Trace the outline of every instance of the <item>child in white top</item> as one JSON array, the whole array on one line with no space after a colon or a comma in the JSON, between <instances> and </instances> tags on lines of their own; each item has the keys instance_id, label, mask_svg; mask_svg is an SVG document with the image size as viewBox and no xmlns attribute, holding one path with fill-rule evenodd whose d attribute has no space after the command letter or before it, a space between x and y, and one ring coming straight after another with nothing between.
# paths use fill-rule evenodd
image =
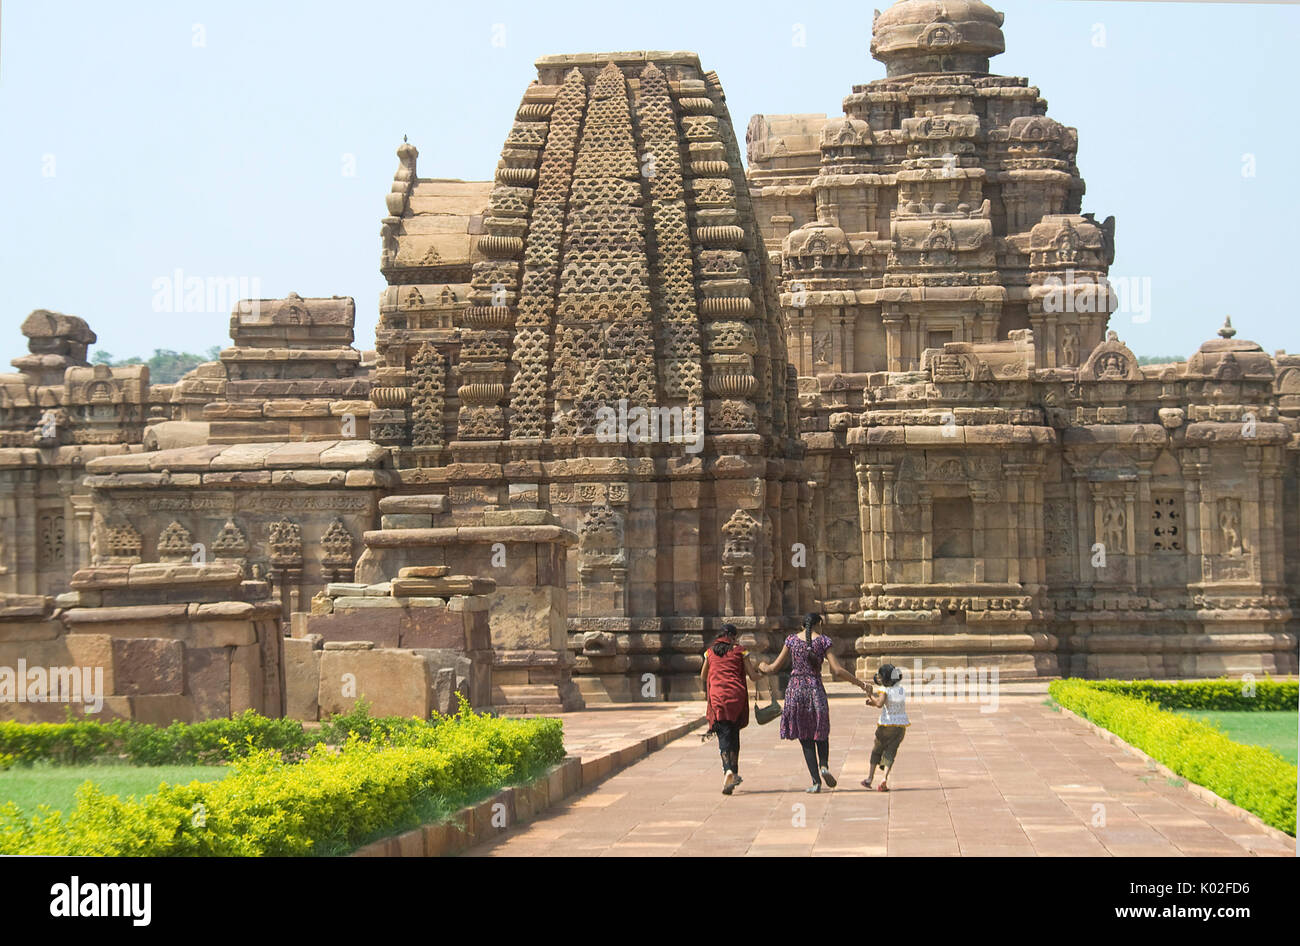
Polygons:
<instances>
[{"instance_id":1,"label":"child in white top","mask_svg":"<svg viewBox=\"0 0 1300 946\"><path fill-rule=\"evenodd\" d=\"M873 678L873 682L881 688L868 687L868 704L881 709L872 752L870 774L860 783L866 788L871 789L877 767L884 767L885 773L878 790L882 792L889 791L889 778L896 760L896 755L910 723L906 710L906 690L901 684L902 671L891 664L883 664Z\"/></svg>"}]
</instances>

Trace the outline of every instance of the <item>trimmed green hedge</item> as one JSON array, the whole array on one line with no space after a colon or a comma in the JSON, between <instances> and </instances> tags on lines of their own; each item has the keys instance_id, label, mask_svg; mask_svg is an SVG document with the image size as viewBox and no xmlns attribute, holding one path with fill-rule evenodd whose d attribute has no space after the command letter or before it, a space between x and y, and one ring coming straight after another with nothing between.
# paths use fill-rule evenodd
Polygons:
<instances>
[{"instance_id":1,"label":"trimmed green hedge","mask_svg":"<svg viewBox=\"0 0 1300 946\"><path fill-rule=\"evenodd\" d=\"M1204 787L1292 836L1296 835L1297 767L1265 748L1238 744L1209 725L1168 712L1155 702L1120 691L1112 681L1097 682L1070 679L1051 682L1048 692L1059 704L1111 732L1191 782Z\"/></svg>"},{"instance_id":2,"label":"trimmed green hedge","mask_svg":"<svg viewBox=\"0 0 1300 946\"><path fill-rule=\"evenodd\" d=\"M209 764L243 757L253 752L270 749L289 757L299 757L322 738L307 732L299 720L267 718L249 710L239 716L188 723L177 722L165 727L123 720L103 721L70 718L66 723L23 723L0 720L0 756L11 756L14 764L29 765L39 761L59 765L84 764L106 755L134 765Z\"/></svg>"},{"instance_id":3,"label":"trimmed green hedge","mask_svg":"<svg viewBox=\"0 0 1300 946\"><path fill-rule=\"evenodd\" d=\"M353 732L366 741L390 742L396 738L408 738L438 722L403 717L377 718L369 715L369 702L359 699L351 713L334 715L315 730L307 730L299 720L266 718L249 709L239 716L189 723L177 722L165 727L125 720L102 721L72 718L63 723L23 723L0 720L0 768L44 762L55 765L80 765L105 757L136 766L216 764L242 758L259 751L274 750L289 760L301 759L312 746L322 742L341 746Z\"/></svg>"},{"instance_id":4,"label":"trimmed green hedge","mask_svg":"<svg viewBox=\"0 0 1300 946\"><path fill-rule=\"evenodd\" d=\"M158 793L138 799L105 795L89 782L79 789L77 806L65 814L43 808L34 815L24 814L12 803L0 807L0 854L130 856L293 856L342 854L372 840L430 821L486 796L504 785L526 782L563 758L562 723L555 719L510 719L476 715L463 705L459 714L427 724L418 721L368 741L354 733L338 751L319 743L299 762L288 761L275 749L253 751L234 763L234 773L218 782L160 786Z\"/></svg>"},{"instance_id":5,"label":"trimmed green hedge","mask_svg":"<svg viewBox=\"0 0 1300 946\"><path fill-rule=\"evenodd\" d=\"M1167 709L1238 710L1245 711L1280 710L1295 711L1300 700L1300 683L1293 681L1260 680L1252 681L1222 679L1210 681L1089 681L1090 685L1103 691L1141 698Z\"/></svg>"}]
</instances>

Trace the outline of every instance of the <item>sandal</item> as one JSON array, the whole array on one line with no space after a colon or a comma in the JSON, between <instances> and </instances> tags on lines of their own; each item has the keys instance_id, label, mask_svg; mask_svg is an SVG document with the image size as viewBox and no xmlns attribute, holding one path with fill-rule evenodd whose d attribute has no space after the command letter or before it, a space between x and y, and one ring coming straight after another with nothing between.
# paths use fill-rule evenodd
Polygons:
<instances>
[{"instance_id":1,"label":"sandal","mask_svg":"<svg viewBox=\"0 0 1300 946\"><path fill-rule=\"evenodd\" d=\"M837 784L837 780L833 777L826 767L820 767L820 773L822 778L828 787L835 788Z\"/></svg>"},{"instance_id":2,"label":"sandal","mask_svg":"<svg viewBox=\"0 0 1300 946\"><path fill-rule=\"evenodd\" d=\"M730 770L725 773L722 791L723 795L731 795L737 781L737 776Z\"/></svg>"},{"instance_id":3,"label":"sandal","mask_svg":"<svg viewBox=\"0 0 1300 946\"><path fill-rule=\"evenodd\" d=\"M809 788L804 791L810 794L817 793L821 793L821 785L817 783L812 784Z\"/></svg>"},{"instance_id":4,"label":"sandal","mask_svg":"<svg viewBox=\"0 0 1300 946\"><path fill-rule=\"evenodd\" d=\"M863 787L869 790L873 788L872 780L868 779L863 779L860 783Z\"/></svg>"},{"instance_id":5,"label":"sandal","mask_svg":"<svg viewBox=\"0 0 1300 946\"><path fill-rule=\"evenodd\" d=\"M890 790L887 785L888 784L883 782L880 786L877 787L877 791L882 792L889 792Z\"/></svg>"}]
</instances>

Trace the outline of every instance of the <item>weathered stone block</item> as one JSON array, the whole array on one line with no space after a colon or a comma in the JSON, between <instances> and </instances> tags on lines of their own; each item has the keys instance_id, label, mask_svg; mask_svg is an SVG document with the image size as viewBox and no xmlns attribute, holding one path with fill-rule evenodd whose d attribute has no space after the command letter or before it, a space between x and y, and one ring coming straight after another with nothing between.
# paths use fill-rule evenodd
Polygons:
<instances>
[{"instance_id":1,"label":"weathered stone block","mask_svg":"<svg viewBox=\"0 0 1300 946\"><path fill-rule=\"evenodd\" d=\"M192 722L198 719L191 699L187 696L175 695L139 695L129 697L131 709L131 718L138 722L161 726L168 726L175 722Z\"/></svg>"},{"instance_id":2,"label":"weathered stone block","mask_svg":"<svg viewBox=\"0 0 1300 946\"><path fill-rule=\"evenodd\" d=\"M230 673L230 650L224 647L214 648L201 648L187 647L184 651L184 693L192 699L196 715L201 719L224 718L230 715L231 678Z\"/></svg>"},{"instance_id":3,"label":"weathered stone block","mask_svg":"<svg viewBox=\"0 0 1300 946\"><path fill-rule=\"evenodd\" d=\"M414 566L401 568L398 573L398 578L425 579L442 578L450 574L451 568L447 565L435 565L431 566Z\"/></svg>"},{"instance_id":4,"label":"weathered stone block","mask_svg":"<svg viewBox=\"0 0 1300 946\"><path fill-rule=\"evenodd\" d=\"M319 646L322 642L319 636L314 634L307 637L283 640L286 717L304 720L315 720L319 718L320 668L322 651Z\"/></svg>"},{"instance_id":5,"label":"weathered stone block","mask_svg":"<svg viewBox=\"0 0 1300 946\"><path fill-rule=\"evenodd\" d=\"M185 670L182 644L175 640L148 638L115 638L112 643L112 655L117 695L181 695L185 688Z\"/></svg>"},{"instance_id":6,"label":"weathered stone block","mask_svg":"<svg viewBox=\"0 0 1300 946\"><path fill-rule=\"evenodd\" d=\"M449 510L449 504L448 497L444 495L397 495L380 498L378 505L381 514L407 514L430 515L442 514Z\"/></svg>"},{"instance_id":7,"label":"weathered stone block","mask_svg":"<svg viewBox=\"0 0 1300 946\"><path fill-rule=\"evenodd\" d=\"M255 641L246 646L236 646L231 650L230 665L230 713L235 716L249 709L264 714L279 715L279 706L268 706L265 697L266 681L261 649Z\"/></svg>"},{"instance_id":8,"label":"weathered stone block","mask_svg":"<svg viewBox=\"0 0 1300 946\"><path fill-rule=\"evenodd\" d=\"M433 516L429 514L414 514L406 513L402 514L395 513L381 515L381 529L429 528L433 527Z\"/></svg>"},{"instance_id":9,"label":"weathered stone block","mask_svg":"<svg viewBox=\"0 0 1300 946\"><path fill-rule=\"evenodd\" d=\"M372 714L379 716L415 716L426 719L430 714L431 674L426 660L419 655L403 650L382 649L366 651L340 651L326 650L322 651L318 701L321 715L350 712L358 697L365 697L370 704Z\"/></svg>"}]
</instances>

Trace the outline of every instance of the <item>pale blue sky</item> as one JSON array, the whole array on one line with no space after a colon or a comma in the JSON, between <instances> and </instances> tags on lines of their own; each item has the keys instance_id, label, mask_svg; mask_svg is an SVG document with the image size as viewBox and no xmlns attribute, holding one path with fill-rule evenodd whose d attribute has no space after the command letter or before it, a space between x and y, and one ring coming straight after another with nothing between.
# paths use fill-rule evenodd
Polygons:
<instances>
[{"instance_id":1,"label":"pale blue sky","mask_svg":"<svg viewBox=\"0 0 1300 946\"><path fill-rule=\"evenodd\" d=\"M188 276L257 279L263 296L352 294L358 303L357 347L372 347L379 289L379 228L403 133L420 147L420 175L488 179L538 55L616 49L693 49L721 78L739 132L753 113L839 112L852 85L884 76L867 52L873 5L662 2L549 3L277 2L242 0L114 3L8 0L0 11L0 281L4 286L0 364L26 351L18 323L34 307L82 315L99 335L99 347L122 357L164 348L199 351L227 342L228 312L155 312L154 281L179 269ZM1119 314L1111 323L1139 354L1189 354L1231 314L1242 335L1273 349L1300 351L1300 325L1289 289L1296 277L1295 37L1300 34L1300 8L1288 4L1002 0L1009 52L994 60L995 72L1030 77L1050 103L1050 115L1080 130L1080 166L1089 185L1084 210L1118 217L1116 277L1150 281L1150 321ZM1244 155L1254 155L1257 174L1243 176Z\"/></svg>"}]
</instances>

